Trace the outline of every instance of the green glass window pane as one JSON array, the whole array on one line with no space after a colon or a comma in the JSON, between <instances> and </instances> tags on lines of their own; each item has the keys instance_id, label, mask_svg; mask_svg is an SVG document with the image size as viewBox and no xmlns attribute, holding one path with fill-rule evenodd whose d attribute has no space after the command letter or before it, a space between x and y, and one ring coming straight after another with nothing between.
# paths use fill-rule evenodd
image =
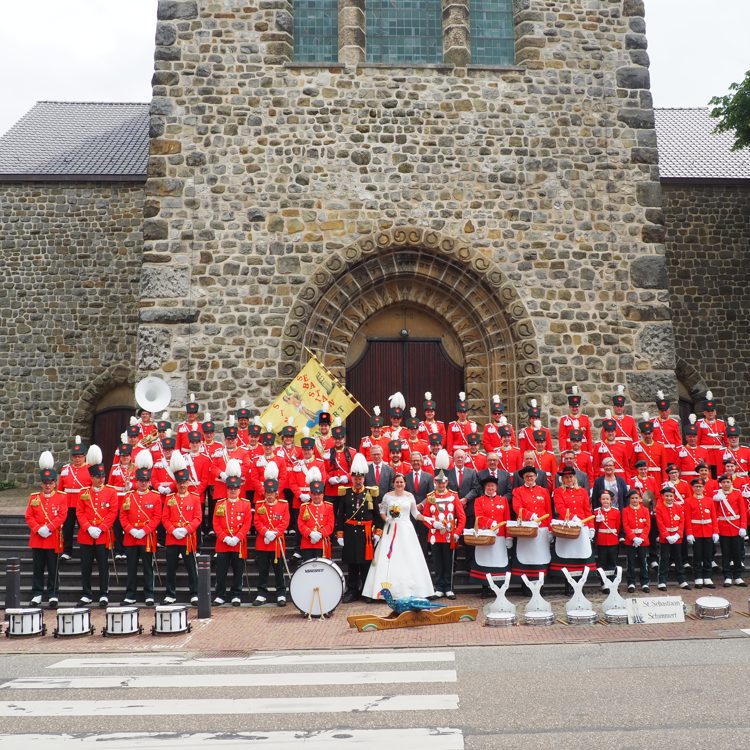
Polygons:
<instances>
[{"instance_id":1,"label":"green glass window pane","mask_svg":"<svg viewBox=\"0 0 750 750\"><path fill-rule=\"evenodd\" d=\"M368 62L400 64L437 64L443 61L442 6L441 0L366 0L366 58Z\"/></svg>"},{"instance_id":2,"label":"green glass window pane","mask_svg":"<svg viewBox=\"0 0 750 750\"><path fill-rule=\"evenodd\" d=\"M512 0L470 0L470 17L471 51L472 63L479 65L511 65L515 62L514 47L514 28L512 6Z\"/></svg>"},{"instance_id":3,"label":"green glass window pane","mask_svg":"<svg viewBox=\"0 0 750 750\"><path fill-rule=\"evenodd\" d=\"M336 62L338 58L338 0L294 0L294 21L293 25L294 41L294 60L300 62Z\"/></svg>"}]
</instances>

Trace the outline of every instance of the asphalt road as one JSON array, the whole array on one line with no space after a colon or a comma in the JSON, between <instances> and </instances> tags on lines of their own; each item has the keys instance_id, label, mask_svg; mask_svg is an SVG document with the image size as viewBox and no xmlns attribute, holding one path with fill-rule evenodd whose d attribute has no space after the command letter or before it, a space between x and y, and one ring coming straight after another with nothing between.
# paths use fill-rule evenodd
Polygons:
<instances>
[{"instance_id":1,"label":"asphalt road","mask_svg":"<svg viewBox=\"0 0 750 750\"><path fill-rule=\"evenodd\" d=\"M737 748L746 745L750 730L747 696L750 683L750 638L745 636L720 640L415 650L324 652L228 655L226 660L200 660L200 654L164 652L160 654L11 655L0 658L0 748L28 747L46 733L45 747L150 748L234 747L273 748L389 748L449 750L577 748ZM71 735L67 745L59 735Z\"/></svg>"}]
</instances>

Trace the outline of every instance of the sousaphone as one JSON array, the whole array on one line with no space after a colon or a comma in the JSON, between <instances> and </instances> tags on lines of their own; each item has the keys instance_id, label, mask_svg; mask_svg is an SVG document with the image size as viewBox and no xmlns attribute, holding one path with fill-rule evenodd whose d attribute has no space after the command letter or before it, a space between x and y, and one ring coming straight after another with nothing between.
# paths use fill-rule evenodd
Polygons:
<instances>
[{"instance_id":1,"label":"sousaphone","mask_svg":"<svg viewBox=\"0 0 750 750\"><path fill-rule=\"evenodd\" d=\"M135 389L135 398L136 402L141 409L154 413L164 410L169 404L171 400L171 390L168 384L163 380L154 376L149 376L138 382Z\"/></svg>"}]
</instances>

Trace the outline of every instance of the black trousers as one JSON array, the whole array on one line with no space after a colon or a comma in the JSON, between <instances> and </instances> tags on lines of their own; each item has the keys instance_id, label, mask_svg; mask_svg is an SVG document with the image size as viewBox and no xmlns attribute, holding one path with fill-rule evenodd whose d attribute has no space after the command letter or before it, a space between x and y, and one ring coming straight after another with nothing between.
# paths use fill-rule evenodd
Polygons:
<instances>
[{"instance_id":1,"label":"black trousers","mask_svg":"<svg viewBox=\"0 0 750 750\"><path fill-rule=\"evenodd\" d=\"M99 584L99 596L107 596L109 588L109 578L108 555L109 551L104 543L100 545L88 544L80 544L81 562L82 590L82 595L91 599L93 598L91 583L92 570L94 560L96 560L98 570Z\"/></svg>"},{"instance_id":2,"label":"black trousers","mask_svg":"<svg viewBox=\"0 0 750 750\"><path fill-rule=\"evenodd\" d=\"M303 561L305 561L321 557L324 555L321 549L317 549L301 548L300 553Z\"/></svg>"},{"instance_id":3,"label":"black trousers","mask_svg":"<svg viewBox=\"0 0 750 750\"><path fill-rule=\"evenodd\" d=\"M695 579L706 579L711 577L712 561L714 550L714 544L711 536L703 538L701 537L696 537L693 546L693 571Z\"/></svg>"},{"instance_id":4,"label":"black trousers","mask_svg":"<svg viewBox=\"0 0 750 750\"><path fill-rule=\"evenodd\" d=\"M72 556L73 542L76 523L77 521L76 508L74 507L68 509L67 514L63 526L63 542L64 546L63 553Z\"/></svg>"},{"instance_id":5,"label":"black trousers","mask_svg":"<svg viewBox=\"0 0 750 750\"><path fill-rule=\"evenodd\" d=\"M434 570L434 589L445 592L451 589L452 585L451 579L452 575L453 552L449 543L436 543L432 546L432 559Z\"/></svg>"},{"instance_id":6,"label":"black trousers","mask_svg":"<svg viewBox=\"0 0 750 750\"><path fill-rule=\"evenodd\" d=\"M741 565L742 557L742 539L738 536L720 536L720 542L722 561L722 570L724 578L740 578L742 575L742 569Z\"/></svg>"},{"instance_id":7,"label":"black trousers","mask_svg":"<svg viewBox=\"0 0 750 750\"><path fill-rule=\"evenodd\" d=\"M350 563L347 563L347 591L360 595L364 587L370 566L370 562L358 563Z\"/></svg>"},{"instance_id":8,"label":"black trousers","mask_svg":"<svg viewBox=\"0 0 750 750\"><path fill-rule=\"evenodd\" d=\"M184 562L188 576L189 593L190 597L197 596L197 571L196 558L195 553L186 553L186 545L168 545L165 547L166 553L166 588L165 592L166 596L176 597L176 581L178 564L181 557Z\"/></svg>"},{"instance_id":9,"label":"black trousers","mask_svg":"<svg viewBox=\"0 0 750 750\"><path fill-rule=\"evenodd\" d=\"M273 569L275 584L276 596L286 596L286 590L283 563L281 557L274 563L275 552L257 551L256 556L259 571L258 580L258 593L267 598L269 594L267 587L270 569Z\"/></svg>"},{"instance_id":10,"label":"black trousers","mask_svg":"<svg viewBox=\"0 0 750 750\"><path fill-rule=\"evenodd\" d=\"M648 585L649 581L649 574L647 565L648 551L649 548L629 546L626 548L627 554L627 569L626 576L628 585L636 585L636 574L638 574L640 585Z\"/></svg>"},{"instance_id":11,"label":"black trousers","mask_svg":"<svg viewBox=\"0 0 750 750\"><path fill-rule=\"evenodd\" d=\"M597 566L608 573L614 572L618 564L619 544L613 545L601 545L597 546Z\"/></svg>"},{"instance_id":12,"label":"black trousers","mask_svg":"<svg viewBox=\"0 0 750 750\"><path fill-rule=\"evenodd\" d=\"M117 555L121 555L126 553L123 541L124 537L124 531L118 514L112 527L114 542L114 553Z\"/></svg>"},{"instance_id":13,"label":"black trousers","mask_svg":"<svg viewBox=\"0 0 750 750\"><path fill-rule=\"evenodd\" d=\"M675 563L677 578L679 583L683 583L686 580L683 567L682 550L681 544L679 542L675 544L660 543L660 553L658 573L658 579L660 584L667 582L670 564Z\"/></svg>"},{"instance_id":14,"label":"black trousers","mask_svg":"<svg viewBox=\"0 0 750 750\"><path fill-rule=\"evenodd\" d=\"M125 547L125 553L127 557L127 576L126 593L125 598L130 599L137 599L138 567L139 560L142 562L143 569L144 589L144 595L146 599L154 599L154 578L153 553L147 552L145 544L133 546Z\"/></svg>"},{"instance_id":15,"label":"black trousers","mask_svg":"<svg viewBox=\"0 0 750 750\"><path fill-rule=\"evenodd\" d=\"M240 556L238 552L218 552L216 560L216 579L215 596L224 599L226 592L226 581L229 568L231 567L232 571L232 586L230 593L232 597L241 597L243 590L243 577L245 561Z\"/></svg>"},{"instance_id":16,"label":"black trousers","mask_svg":"<svg viewBox=\"0 0 750 750\"><path fill-rule=\"evenodd\" d=\"M213 496L213 488L209 486L206 490L205 501L203 508L203 512L201 528L202 532L207 535L213 530L213 517L216 504L216 501Z\"/></svg>"},{"instance_id":17,"label":"black trousers","mask_svg":"<svg viewBox=\"0 0 750 750\"><path fill-rule=\"evenodd\" d=\"M53 549L47 549L33 548L33 557L32 596L41 596L45 594L49 597L57 597L58 585L57 573L58 565L58 555ZM45 567L47 572L46 587L45 584Z\"/></svg>"}]
</instances>

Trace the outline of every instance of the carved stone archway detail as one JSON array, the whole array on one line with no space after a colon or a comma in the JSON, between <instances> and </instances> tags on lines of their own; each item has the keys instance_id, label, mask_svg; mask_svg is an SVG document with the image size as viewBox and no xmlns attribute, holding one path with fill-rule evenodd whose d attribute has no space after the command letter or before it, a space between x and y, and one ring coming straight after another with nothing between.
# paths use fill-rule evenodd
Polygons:
<instances>
[{"instance_id":1,"label":"carved stone archway detail","mask_svg":"<svg viewBox=\"0 0 750 750\"><path fill-rule=\"evenodd\" d=\"M82 392L76 405L72 420L71 434L78 434L88 441L91 437L92 423L97 404L103 395L120 385L133 385L135 381L135 373L133 368L120 364L116 364L109 367L89 382Z\"/></svg>"},{"instance_id":2,"label":"carved stone archway detail","mask_svg":"<svg viewBox=\"0 0 750 750\"><path fill-rule=\"evenodd\" d=\"M346 352L360 326L374 314L389 306L405 302L421 306L441 318L452 328L463 347L467 395L473 415L487 415L489 397L497 392L507 405L509 419L517 421L530 397L540 397L547 389L537 349L535 328L523 302L500 268L480 250L439 232L412 227L396 227L364 238L340 251L331 252L300 291L288 314L278 368L279 386L283 387L296 373L306 357L305 347L317 353L329 369L340 378L345 378Z\"/></svg>"}]
</instances>

